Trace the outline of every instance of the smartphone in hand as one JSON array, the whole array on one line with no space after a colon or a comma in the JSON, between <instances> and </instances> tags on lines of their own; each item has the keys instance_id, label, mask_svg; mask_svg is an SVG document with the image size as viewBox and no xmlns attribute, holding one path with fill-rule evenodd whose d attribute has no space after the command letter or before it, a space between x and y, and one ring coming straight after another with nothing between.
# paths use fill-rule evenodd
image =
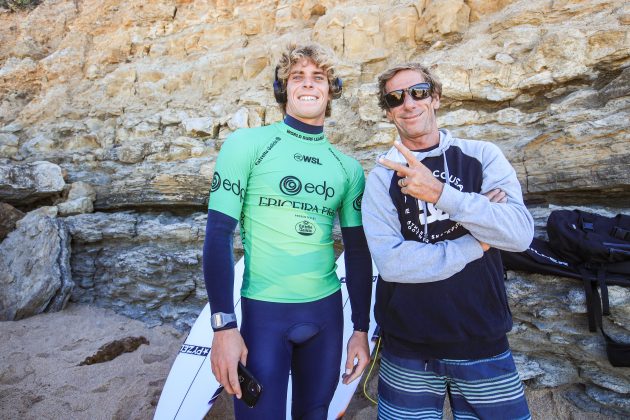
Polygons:
<instances>
[{"instance_id":1,"label":"smartphone in hand","mask_svg":"<svg viewBox=\"0 0 630 420\"><path fill-rule=\"evenodd\" d=\"M262 392L262 386L254 376L239 361L237 370L242 396L241 400L250 408L254 407L258 400Z\"/></svg>"}]
</instances>

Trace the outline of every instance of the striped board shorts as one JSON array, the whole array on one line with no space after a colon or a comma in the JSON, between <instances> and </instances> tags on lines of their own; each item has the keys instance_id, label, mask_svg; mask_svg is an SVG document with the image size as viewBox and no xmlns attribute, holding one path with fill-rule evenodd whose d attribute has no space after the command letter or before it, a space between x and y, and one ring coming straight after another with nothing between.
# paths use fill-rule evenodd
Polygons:
<instances>
[{"instance_id":1,"label":"striped board shorts","mask_svg":"<svg viewBox=\"0 0 630 420\"><path fill-rule=\"evenodd\" d=\"M442 419L444 400L447 393L455 419L531 419L522 383L515 366L510 350L490 358L471 360L461 360L439 359L425 360L402 358L393 355L384 350L381 359L378 388L378 419L385 420L420 419Z\"/></svg>"}]
</instances>

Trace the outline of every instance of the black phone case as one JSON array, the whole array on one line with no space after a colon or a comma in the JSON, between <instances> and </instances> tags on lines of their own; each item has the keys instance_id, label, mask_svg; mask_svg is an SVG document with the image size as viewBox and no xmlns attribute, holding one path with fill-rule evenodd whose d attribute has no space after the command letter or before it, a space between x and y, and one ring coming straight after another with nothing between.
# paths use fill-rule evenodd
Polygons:
<instances>
[{"instance_id":1,"label":"black phone case","mask_svg":"<svg viewBox=\"0 0 630 420\"><path fill-rule=\"evenodd\" d=\"M254 407L258 400L262 392L262 386L256 378L239 362L237 370L239 382L241 387L242 396L241 400L250 408Z\"/></svg>"}]
</instances>

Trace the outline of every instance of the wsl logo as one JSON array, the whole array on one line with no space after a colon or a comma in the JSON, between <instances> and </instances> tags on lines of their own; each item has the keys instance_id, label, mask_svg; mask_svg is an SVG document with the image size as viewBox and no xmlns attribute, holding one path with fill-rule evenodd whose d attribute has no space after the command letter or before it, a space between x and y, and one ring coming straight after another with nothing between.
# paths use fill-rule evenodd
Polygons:
<instances>
[{"instance_id":1,"label":"wsl logo","mask_svg":"<svg viewBox=\"0 0 630 420\"><path fill-rule=\"evenodd\" d=\"M326 181L321 184L317 184L310 183L302 184L299 178L292 176L285 176L280 182L279 186L282 193L288 196L293 196L303 191L309 194L315 194L324 197L324 201L334 196L335 192L334 188L327 185Z\"/></svg>"},{"instance_id":2,"label":"wsl logo","mask_svg":"<svg viewBox=\"0 0 630 420\"><path fill-rule=\"evenodd\" d=\"M294 154L294 159L299 162L303 162L310 163L318 165L323 165L319 162L319 158L300 154L301 153L298 153Z\"/></svg>"},{"instance_id":3,"label":"wsl logo","mask_svg":"<svg viewBox=\"0 0 630 420\"><path fill-rule=\"evenodd\" d=\"M305 220L300 222L296 224L295 228L297 233L304 236L310 236L314 234L316 230L316 228L314 224L310 222Z\"/></svg>"}]
</instances>

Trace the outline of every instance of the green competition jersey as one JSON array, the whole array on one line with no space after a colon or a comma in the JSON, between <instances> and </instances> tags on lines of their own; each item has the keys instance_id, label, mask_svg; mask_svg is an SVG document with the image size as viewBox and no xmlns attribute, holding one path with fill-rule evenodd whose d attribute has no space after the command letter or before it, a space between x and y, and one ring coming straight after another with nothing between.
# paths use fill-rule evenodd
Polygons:
<instances>
[{"instance_id":1,"label":"green competition jersey","mask_svg":"<svg viewBox=\"0 0 630 420\"><path fill-rule=\"evenodd\" d=\"M209 209L221 212L240 221L241 235L245 252L245 270L241 295L253 299L275 302L305 302L317 300L336 292L340 287L334 256L332 230L335 217L338 212L341 227L361 226L360 205L365 183L363 170L357 161L341 153L329 143L324 134L306 134L280 122L268 126L235 131L224 143L218 157L212 182Z\"/></svg>"}]
</instances>

